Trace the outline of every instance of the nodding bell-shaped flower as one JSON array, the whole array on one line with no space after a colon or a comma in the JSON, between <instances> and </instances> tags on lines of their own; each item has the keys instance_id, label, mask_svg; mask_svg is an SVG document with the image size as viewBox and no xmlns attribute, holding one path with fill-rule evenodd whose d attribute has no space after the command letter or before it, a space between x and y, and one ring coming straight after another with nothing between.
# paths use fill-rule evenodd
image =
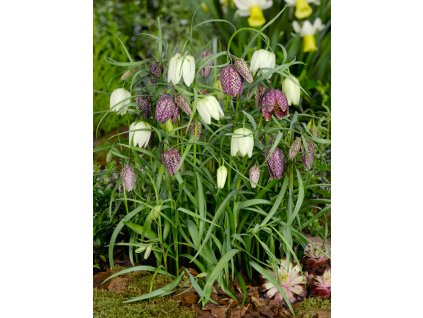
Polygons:
<instances>
[{"instance_id":1,"label":"nodding bell-shaped flower","mask_svg":"<svg viewBox=\"0 0 423 318\"><path fill-rule=\"evenodd\" d=\"M310 170L312 167L314 163L314 146L312 142L311 141L307 141L308 147L308 155L303 145L301 144L302 159L306 170Z\"/></svg>"},{"instance_id":2,"label":"nodding bell-shaped flower","mask_svg":"<svg viewBox=\"0 0 423 318\"><path fill-rule=\"evenodd\" d=\"M256 188L257 185L260 177L260 170L258 166L256 165L255 165L251 167L249 171L249 177L250 183L252 188Z\"/></svg>"},{"instance_id":3,"label":"nodding bell-shaped flower","mask_svg":"<svg viewBox=\"0 0 423 318\"><path fill-rule=\"evenodd\" d=\"M285 0L287 7L291 7L295 6L296 8L295 15L297 19L303 19L311 15L313 10L309 4L310 3L317 4L315 5L320 5L320 0Z\"/></svg>"},{"instance_id":4,"label":"nodding bell-shaped flower","mask_svg":"<svg viewBox=\"0 0 423 318\"><path fill-rule=\"evenodd\" d=\"M256 72L260 69L262 69L263 75L271 70L267 70L264 68L275 68L276 64L276 60L275 55L274 53L263 49L259 49L254 52L252 56L250 64L250 68L251 72L255 73Z\"/></svg>"},{"instance_id":5,"label":"nodding bell-shaped flower","mask_svg":"<svg viewBox=\"0 0 423 318\"><path fill-rule=\"evenodd\" d=\"M224 92L229 95L234 97L239 96L242 94L243 87L242 84L242 80L241 76L233 65L227 65L221 69L220 76L220 81L223 92Z\"/></svg>"},{"instance_id":6,"label":"nodding bell-shaped flower","mask_svg":"<svg viewBox=\"0 0 423 318\"><path fill-rule=\"evenodd\" d=\"M267 164L270 176L270 179L279 179L283 176L284 170L284 156L283 152L279 148L275 148L275 149L267 161ZM267 158L269 152L269 150L265 150L265 154Z\"/></svg>"},{"instance_id":7,"label":"nodding bell-shaped flower","mask_svg":"<svg viewBox=\"0 0 423 318\"><path fill-rule=\"evenodd\" d=\"M123 88L118 88L113 91L110 98L110 110L119 114L122 115L126 114L128 109L128 104L130 104L131 93Z\"/></svg>"},{"instance_id":8,"label":"nodding bell-shaped flower","mask_svg":"<svg viewBox=\"0 0 423 318\"><path fill-rule=\"evenodd\" d=\"M168 82L171 82L175 85L179 83L182 77L185 84L189 87L194 80L195 74L195 61L193 56L189 55L184 56L178 53L169 60L168 78Z\"/></svg>"},{"instance_id":9,"label":"nodding bell-shaped flower","mask_svg":"<svg viewBox=\"0 0 423 318\"><path fill-rule=\"evenodd\" d=\"M159 63L153 63L150 67L150 74L157 78L160 78L162 74L163 70L163 65L162 65Z\"/></svg>"},{"instance_id":10,"label":"nodding bell-shaped flower","mask_svg":"<svg viewBox=\"0 0 423 318\"><path fill-rule=\"evenodd\" d=\"M259 27L263 25L266 21L263 15L262 10L268 9L272 6L273 2L272 0L233 0L237 8L237 14L243 17L249 17L248 22L250 26L255 27Z\"/></svg>"},{"instance_id":11,"label":"nodding bell-shaped flower","mask_svg":"<svg viewBox=\"0 0 423 318\"><path fill-rule=\"evenodd\" d=\"M129 144L130 144L141 147L145 147L148 145L151 135L151 125L145 122L141 121L137 122L130 125L129 132Z\"/></svg>"},{"instance_id":12,"label":"nodding bell-shaped flower","mask_svg":"<svg viewBox=\"0 0 423 318\"><path fill-rule=\"evenodd\" d=\"M296 21L293 22L293 25L294 31L302 37L303 37L304 46L303 49L304 52L312 52L317 51L317 49L315 37L315 33L324 29L325 26L322 23L320 18L317 18L312 25L308 20L303 23L302 26Z\"/></svg>"},{"instance_id":13,"label":"nodding bell-shaped flower","mask_svg":"<svg viewBox=\"0 0 423 318\"><path fill-rule=\"evenodd\" d=\"M301 147L301 140L300 138L296 138L292 144L290 148L288 156L290 160L293 160L296 156L299 151L300 151Z\"/></svg>"},{"instance_id":14,"label":"nodding bell-shaped flower","mask_svg":"<svg viewBox=\"0 0 423 318\"><path fill-rule=\"evenodd\" d=\"M135 98L135 101L137 105L136 108L140 113L141 111L142 116L146 119L151 116L152 111L151 106L150 100L148 96L139 96Z\"/></svg>"},{"instance_id":15,"label":"nodding bell-shaped flower","mask_svg":"<svg viewBox=\"0 0 423 318\"><path fill-rule=\"evenodd\" d=\"M181 160L181 157L177 149L170 149L161 154L162 161L166 169L170 175L174 175L177 171Z\"/></svg>"},{"instance_id":16,"label":"nodding bell-shaped flower","mask_svg":"<svg viewBox=\"0 0 423 318\"><path fill-rule=\"evenodd\" d=\"M174 101L179 108L185 113L188 115L192 115L192 111L190 106L188 102L184 97L183 95L179 94L178 94L174 97Z\"/></svg>"},{"instance_id":17,"label":"nodding bell-shaped flower","mask_svg":"<svg viewBox=\"0 0 423 318\"><path fill-rule=\"evenodd\" d=\"M266 121L269 121L273 113L279 120L288 115L289 111L288 101L285 95L282 91L274 89L270 89L262 96L261 102L262 114Z\"/></svg>"},{"instance_id":18,"label":"nodding bell-shaped flower","mask_svg":"<svg viewBox=\"0 0 423 318\"><path fill-rule=\"evenodd\" d=\"M235 57L234 60L235 60L234 65L234 66L236 70L242 77L245 80L249 83L252 83L253 81L253 77L250 70L249 69L247 64L243 59Z\"/></svg>"},{"instance_id":19,"label":"nodding bell-shaped flower","mask_svg":"<svg viewBox=\"0 0 423 318\"><path fill-rule=\"evenodd\" d=\"M222 189L224 187L226 180L228 172L226 167L223 165L217 169L217 185L218 189Z\"/></svg>"},{"instance_id":20,"label":"nodding bell-shaped flower","mask_svg":"<svg viewBox=\"0 0 423 318\"><path fill-rule=\"evenodd\" d=\"M204 67L200 70L200 74L205 78L206 78L209 76L212 69L213 64L214 66L214 61L212 60L207 63L205 67ZM212 51L208 50L204 50L201 55L203 59L205 59L209 56L212 55Z\"/></svg>"},{"instance_id":21,"label":"nodding bell-shaped flower","mask_svg":"<svg viewBox=\"0 0 423 318\"><path fill-rule=\"evenodd\" d=\"M197 140L199 140L201 135L202 125L203 124L199 121L197 124L197 128L195 123L196 122L192 121L188 128L188 132L193 136L195 136Z\"/></svg>"},{"instance_id":22,"label":"nodding bell-shaped flower","mask_svg":"<svg viewBox=\"0 0 423 318\"><path fill-rule=\"evenodd\" d=\"M254 145L254 140L252 131L246 128L237 128L233 133L231 140L231 156L238 156L236 155L243 157L247 155L250 159L252 157L252 153Z\"/></svg>"},{"instance_id":23,"label":"nodding bell-shaped flower","mask_svg":"<svg viewBox=\"0 0 423 318\"><path fill-rule=\"evenodd\" d=\"M160 122L160 123L164 123L168 121L171 118L174 123L178 117L179 113L178 108L173 99L170 95L165 94L160 96L156 104L155 116L156 120Z\"/></svg>"},{"instance_id":24,"label":"nodding bell-shaped flower","mask_svg":"<svg viewBox=\"0 0 423 318\"><path fill-rule=\"evenodd\" d=\"M207 96L198 98L197 105L197 109L199 114L201 118L206 124L210 125L211 123L211 118L216 119L214 120L219 120L224 117L224 114L222 109L218 101L214 96L210 95Z\"/></svg>"},{"instance_id":25,"label":"nodding bell-shaped flower","mask_svg":"<svg viewBox=\"0 0 423 318\"><path fill-rule=\"evenodd\" d=\"M123 181L124 186L127 192L128 191L129 192L136 188L136 175L134 170L132 166L128 164L123 167L121 174Z\"/></svg>"},{"instance_id":26,"label":"nodding bell-shaped flower","mask_svg":"<svg viewBox=\"0 0 423 318\"><path fill-rule=\"evenodd\" d=\"M266 93L267 89L263 84L259 84L256 88L255 93L255 105L257 108L261 107L261 100L265 93Z\"/></svg>"},{"instance_id":27,"label":"nodding bell-shaped flower","mask_svg":"<svg viewBox=\"0 0 423 318\"><path fill-rule=\"evenodd\" d=\"M290 76L285 78L282 82L282 90L285 94L288 100L288 104L291 105L299 105L301 91L298 79L293 76Z\"/></svg>"}]
</instances>

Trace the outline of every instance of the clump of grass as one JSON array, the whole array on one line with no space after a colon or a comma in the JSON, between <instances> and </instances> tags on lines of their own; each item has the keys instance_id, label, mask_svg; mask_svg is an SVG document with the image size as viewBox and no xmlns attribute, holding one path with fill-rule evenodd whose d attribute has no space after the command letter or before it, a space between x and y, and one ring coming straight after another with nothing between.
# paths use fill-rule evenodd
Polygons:
<instances>
[{"instance_id":1,"label":"clump of grass","mask_svg":"<svg viewBox=\"0 0 423 318\"><path fill-rule=\"evenodd\" d=\"M176 301L169 297L156 298L151 300L127 304L123 303L125 298L121 295L109 292L110 291L101 290L94 288L94 318L130 318L137 317L141 318L154 317L171 317L190 318L196 316L194 312L187 308L181 307Z\"/></svg>"}]
</instances>

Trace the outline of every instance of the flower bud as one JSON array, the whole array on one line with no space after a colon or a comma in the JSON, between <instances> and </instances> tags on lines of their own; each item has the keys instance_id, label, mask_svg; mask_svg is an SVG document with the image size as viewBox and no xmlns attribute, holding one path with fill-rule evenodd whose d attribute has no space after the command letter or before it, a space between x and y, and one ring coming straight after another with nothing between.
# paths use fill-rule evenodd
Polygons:
<instances>
[{"instance_id":1,"label":"flower bud","mask_svg":"<svg viewBox=\"0 0 423 318\"><path fill-rule=\"evenodd\" d=\"M220 81L222 88L223 92L224 92L229 95L234 97L236 96L240 96L242 93L243 88L242 85L242 80L240 74L238 73L233 65L229 65L222 68L220 74Z\"/></svg>"},{"instance_id":2,"label":"flower bud","mask_svg":"<svg viewBox=\"0 0 423 318\"><path fill-rule=\"evenodd\" d=\"M263 96L261 100L261 105L263 117L267 121L271 120L272 112L279 120L288 115L289 111L288 106L288 101L285 95L282 91L274 89L269 89Z\"/></svg>"},{"instance_id":3,"label":"flower bud","mask_svg":"<svg viewBox=\"0 0 423 318\"><path fill-rule=\"evenodd\" d=\"M135 69L130 69L126 71L122 74L121 79L121 80L125 81L127 80L131 77L132 77L135 71Z\"/></svg>"},{"instance_id":4,"label":"flower bud","mask_svg":"<svg viewBox=\"0 0 423 318\"><path fill-rule=\"evenodd\" d=\"M148 96L137 96L135 99L136 104L137 104L136 108L140 113L141 111L142 116L146 119L150 117L152 112L150 100Z\"/></svg>"},{"instance_id":5,"label":"flower bud","mask_svg":"<svg viewBox=\"0 0 423 318\"><path fill-rule=\"evenodd\" d=\"M132 166L128 164L123 167L121 174L123 181L124 186L126 190L126 191L130 192L131 191L135 188L136 184L136 175L134 170Z\"/></svg>"},{"instance_id":6,"label":"flower bud","mask_svg":"<svg viewBox=\"0 0 423 318\"><path fill-rule=\"evenodd\" d=\"M250 159L252 157L252 153L254 145L254 141L253 134L250 129L244 128L240 128L235 130L232 136L231 141L231 156L235 156L239 155L239 156L243 157L247 154Z\"/></svg>"},{"instance_id":7,"label":"flower bud","mask_svg":"<svg viewBox=\"0 0 423 318\"><path fill-rule=\"evenodd\" d=\"M226 180L228 172L227 173L227 168L223 165L217 169L217 185L218 189L222 189L224 187Z\"/></svg>"},{"instance_id":8,"label":"flower bud","mask_svg":"<svg viewBox=\"0 0 423 318\"><path fill-rule=\"evenodd\" d=\"M163 66L159 63L153 63L150 67L150 74L157 78L160 78L162 74L163 70Z\"/></svg>"},{"instance_id":9,"label":"flower bud","mask_svg":"<svg viewBox=\"0 0 423 318\"><path fill-rule=\"evenodd\" d=\"M123 88L118 88L113 91L110 98L110 110L119 114L122 115L126 114L128 109L128 104L130 104L131 93Z\"/></svg>"},{"instance_id":10,"label":"flower bud","mask_svg":"<svg viewBox=\"0 0 423 318\"><path fill-rule=\"evenodd\" d=\"M210 125L211 123L211 118L216 119L214 120L219 120L224 117L224 114L222 109L218 101L214 96L210 95L207 96L198 98L197 105L197 110L201 118L206 124Z\"/></svg>"},{"instance_id":11,"label":"flower bud","mask_svg":"<svg viewBox=\"0 0 423 318\"><path fill-rule=\"evenodd\" d=\"M255 94L255 105L258 109L261 105L261 100L264 95L265 94L267 89L265 85L261 84L260 84L256 87Z\"/></svg>"},{"instance_id":12,"label":"flower bud","mask_svg":"<svg viewBox=\"0 0 423 318\"><path fill-rule=\"evenodd\" d=\"M153 207L150 212L149 217L151 220L155 220L159 218L161 210L161 205L159 205L154 207Z\"/></svg>"},{"instance_id":13,"label":"flower bud","mask_svg":"<svg viewBox=\"0 0 423 318\"><path fill-rule=\"evenodd\" d=\"M185 113L188 115L192 115L192 111L190 106L188 102L184 97L183 95L179 94L178 94L174 97L174 101L179 108Z\"/></svg>"},{"instance_id":14,"label":"flower bud","mask_svg":"<svg viewBox=\"0 0 423 318\"><path fill-rule=\"evenodd\" d=\"M267 161L267 164L270 176L270 179L279 179L283 176L284 170L284 156L283 151L276 147L271 156L270 155ZM265 154L267 158L268 155L270 150L265 150Z\"/></svg>"},{"instance_id":15,"label":"flower bud","mask_svg":"<svg viewBox=\"0 0 423 318\"><path fill-rule=\"evenodd\" d=\"M145 122L141 121L140 122L134 123L131 124L129 130L129 144L137 145L140 147L145 147L148 145L151 135L151 125Z\"/></svg>"},{"instance_id":16,"label":"flower bud","mask_svg":"<svg viewBox=\"0 0 423 318\"><path fill-rule=\"evenodd\" d=\"M249 171L249 177L250 183L252 188L256 188L257 185L260 177L260 170L258 166L256 165L255 165L251 167Z\"/></svg>"},{"instance_id":17,"label":"flower bud","mask_svg":"<svg viewBox=\"0 0 423 318\"><path fill-rule=\"evenodd\" d=\"M301 89L300 90L299 80L292 76L285 78L282 82L282 89L285 94L287 98L289 106L290 105L299 105Z\"/></svg>"},{"instance_id":18,"label":"flower bud","mask_svg":"<svg viewBox=\"0 0 423 318\"><path fill-rule=\"evenodd\" d=\"M200 74L205 78L206 78L209 76L212 69L213 64L214 66L214 61L212 60L207 63L205 67L204 67L200 70ZM212 52L209 50L204 50L201 55L203 59L207 58L208 56L212 55Z\"/></svg>"},{"instance_id":19,"label":"flower bud","mask_svg":"<svg viewBox=\"0 0 423 318\"><path fill-rule=\"evenodd\" d=\"M234 60L235 58L234 66L237 71L242 77L245 80L249 83L252 83L253 81L253 77L250 70L249 69L247 63L242 59L235 57Z\"/></svg>"},{"instance_id":20,"label":"flower bud","mask_svg":"<svg viewBox=\"0 0 423 318\"><path fill-rule=\"evenodd\" d=\"M312 142L311 141L307 141L308 149L308 155L303 145L301 144L302 159L306 170L310 170L312 167L314 163L314 146Z\"/></svg>"},{"instance_id":21,"label":"flower bud","mask_svg":"<svg viewBox=\"0 0 423 318\"><path fill-rule=\"evenodd\" d=\"M195 130L195 122L191 122L188 129L189 133L193 136L196 136L196 139L199 140L201 135L202 125L202 124L199 120L198 123L196 131Z\"/></svg>"},{"instance_id":22,"label":"flower bud","mask_svg":"<svg viewBox=\"0 0 423 318\"><path fill-rule=\"evenodd\" d=\"M170 119L174 122L175 122L178 117L179 113L178 108L170 95L165 94L160 96L158 100L156 105L155 116L156 120L160 122L160 123L164 123Z\"/></svg>"},{"instance_id":23,"label":"flower bud","mask_svg":"<svg viewBox=\"0 0 423 318\"><path fill-rule=\"evenodd\" d=\"M177 149L170 149L161 154L162 160L162 161L165 167L170 175L174 175L176 173L180 163L181 159L181 157Z\"/></svg>"},{"instance_id":24,"label":"flower bud","mask_svg":"<svg viewBox=\"0 0 423 318\"><path fill-rule=\"evenodd\" d=\"M293 160L299 151L300 151L301 147L301 140L300 138L296 138L292 144L290 148L288 156L290 160Z\"/></svg>"}]
</instances>

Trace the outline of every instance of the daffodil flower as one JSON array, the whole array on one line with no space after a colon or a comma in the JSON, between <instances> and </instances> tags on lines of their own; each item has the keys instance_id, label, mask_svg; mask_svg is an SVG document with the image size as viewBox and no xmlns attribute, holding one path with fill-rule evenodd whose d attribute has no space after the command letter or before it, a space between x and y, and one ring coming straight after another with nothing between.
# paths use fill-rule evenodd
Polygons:
<instances>
[{"instance_id":1,"label":"daffodil flower","mask_svg":"<svg viewBox=\"0 0 423 318\"><path fill-rule=\"evenodd\" d=\"M295 15L297 19L302 19L306 18L312 14L312 9L309 3L315 4L316 5L320 5L320 0L285 0L287 7L291 7L295 6L296 8Z\"/></svg>"},{"instance_id":2,"label":"daffodil flower","mask_svg":"<svg viewBox=\"0 0 423 318\"><path fill-rule=\"evenodd\" d=\"M273 0L233 0L237 8L237 13L242 17L249 17L248 20L249 25L253 27L259 27L263 25L266 21L263 15L262 9L263 10L270 8L273 4Z\"/></svg>"},{"instance_id":3,"label":"daffodil flower","mask_svg":"<svg viewBox=\"0 0 423 318\"><path fill-rule=\"evenodd\" d=\"M304 44L303 51L306 52L312 52L317 51L317 48L315 39L315 35L316 31L320 31L324 29L325 25L323 25L320 18L317 18L312 25L308 20L303 23L301 27L298 21L294 21L293 24L294 31L302 37L303 37Z\"/></svg>"}]
</instances>

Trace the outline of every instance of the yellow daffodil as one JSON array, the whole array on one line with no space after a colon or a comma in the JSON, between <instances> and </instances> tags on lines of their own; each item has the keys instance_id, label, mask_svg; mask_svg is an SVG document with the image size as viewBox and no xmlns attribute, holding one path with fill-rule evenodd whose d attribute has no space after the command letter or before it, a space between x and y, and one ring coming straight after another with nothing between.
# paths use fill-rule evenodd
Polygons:
<instances>
[{"instance_id":1,"label":"yellow daffodil","mask_svg":"<svg viewBox=\"0 0 423 318\"><path fill-rule=\"evenodd\" d=\"M312 52L317 51L315 36L316 31L320 31L323 30L324 26L321 21L318 17L314 22L312 25L308 20L303 23L302 26L296 21L293 22L293 25L294 31L302 37L303 37L304 44L303 51L306 52Z\"/></svg>"},{"instance_id":2,"label":"yellow daffodil","mask_svg":"<svg viewBox=\"0 0 423 318\"><path fill-rule=\"evenodd\" d=\"M320 5L320 0L285 0L287 6L290 7L294 7L294 5L296 9L295 11L295 15L297 19L302 19L306 18L311 15L313 10L309 4L310 3L312 3L316 5Z\"/></svg>"},{"instance_id":3,"label":"yellow daffodil","mask_svg":"<svg viewBox=\"0 0 423 318\"><path fill-rule=\"evenodd\" d=\"M263 10L270 8L273 4L273 0L233 0L237 8L237 14L243 17L249 17L248 20L249 25L253 27L259 27L263 25L266 21L263 15L262 9Z\"/></svg>"}]
</instances>

